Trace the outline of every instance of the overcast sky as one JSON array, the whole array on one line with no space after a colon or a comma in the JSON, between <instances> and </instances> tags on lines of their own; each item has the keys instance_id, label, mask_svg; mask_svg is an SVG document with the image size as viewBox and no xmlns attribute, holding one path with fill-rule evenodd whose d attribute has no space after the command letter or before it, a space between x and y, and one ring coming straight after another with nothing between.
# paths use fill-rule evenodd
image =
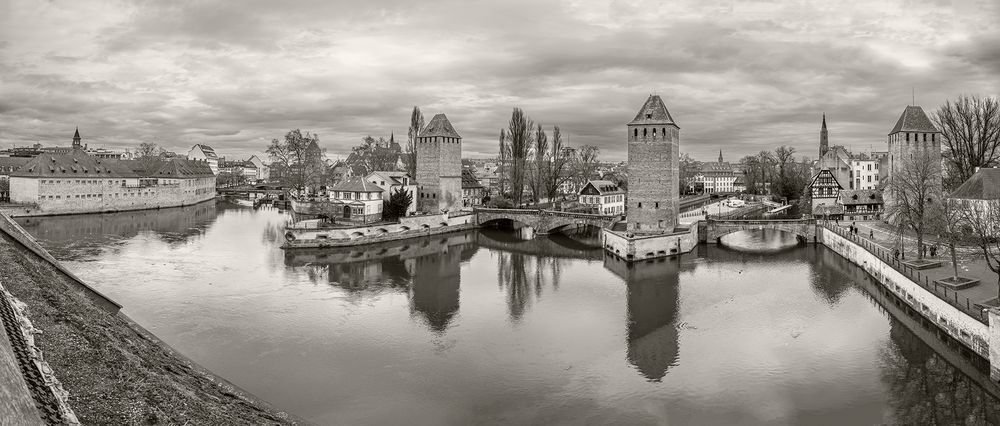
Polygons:
<instances>
[{"instance_id":1,"label":"overcast sky","mask_svg":"<svg viewBox=\"0 0 1000 426\"><path fill-rule=\"evenodd\" d=\"M885 136L916 91L916 103L929 112L948 99L964 93L995 96L1000 86L1000 8L997 0L760 1L713 0L655 1L376 1L86 1L0 0L0 148L33 143L68 145L76 125L90 146L124 147L148 140L182 153L195 143L208 143L224 156L239 157L261 152L269 141L294 128L316 132L331 158L342 156L366 134L405 140L411 107L419 105L427 118L445 112L463 137L466 157L494 156L498 135L516 105L548 128L558 124L570 145L598 144L605 159L625 159L625 127L651 92L661 95L681 129L681 150L700 160L714 159L721 148L729 159L785 144L815 158L822 112L827 114L831 144L844 144L856 151L885 150Z\"/></svg>"}]
</instances>

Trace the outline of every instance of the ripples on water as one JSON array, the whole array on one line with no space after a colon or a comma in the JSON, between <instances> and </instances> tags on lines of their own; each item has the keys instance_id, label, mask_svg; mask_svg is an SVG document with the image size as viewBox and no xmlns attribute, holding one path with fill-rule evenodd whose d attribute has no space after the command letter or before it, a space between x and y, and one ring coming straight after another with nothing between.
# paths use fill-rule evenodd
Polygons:
<instances>
[{"instance_id":1,"label":"ripples on water","mask_svg":"<svg viewBox=\"0 0 1000 426\"><path fill-rule=\"evenodd\" d=\"M704 246L684 257L628 264L603 255L598 239L585 231L524 241L502 231L484 230L375 245L357 249L282 251L279 247L285 215L275 210L253 211L208 203L183 209L21 220L22 224L71 269L123 304L125 312L186 355L268 401L320 424L471 424L475 423L650 424L996 424L998 418L997 387L989 382L985 363L936 338L933 328L899 311L859 269L819 245L797 246L789 235L755 231L725 236L722 246Z\"/></svg>"}]
</instances>

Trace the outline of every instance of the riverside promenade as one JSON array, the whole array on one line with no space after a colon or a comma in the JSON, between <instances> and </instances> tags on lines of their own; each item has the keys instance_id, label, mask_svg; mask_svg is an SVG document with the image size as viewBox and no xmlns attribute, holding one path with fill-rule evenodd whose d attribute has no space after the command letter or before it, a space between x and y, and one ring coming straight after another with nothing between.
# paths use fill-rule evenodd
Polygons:
<instances>
[{"instance_id":1,"label":"riverside promenade","mask_svg":"<svg viewBox=\"0 0 1000 426\"><path fill-rule=\"evenodd\" d=\"M982 304L998 297L1000 290L997 280L997 274L989 269L979 248L972 246L956 246L956 254L959 276L981 280L975 286L959 289L947 289L947 296L943 287L937 286L940 295L954 302L957 297L960 303L966 304L971 316L973 312L985 323L985 314L975 304ZM926 256L927 259L941 262L941 267L919 270L906 269L934 289L933 281L954 276L954 270L950 253L945 243L934 236L927 236L925 244L938 243L938 251L934 257ZM868 241L883 248L891 260L892 248L897 247L898 237L881 222L857 222L853 224L859 228L857 239ZM913 260L918 259L916 239L909 235L904 235L905 260ZM844 220L837 223L831 222L828 224L846 232L852 223Z\"/></svg>"}]
</instances>

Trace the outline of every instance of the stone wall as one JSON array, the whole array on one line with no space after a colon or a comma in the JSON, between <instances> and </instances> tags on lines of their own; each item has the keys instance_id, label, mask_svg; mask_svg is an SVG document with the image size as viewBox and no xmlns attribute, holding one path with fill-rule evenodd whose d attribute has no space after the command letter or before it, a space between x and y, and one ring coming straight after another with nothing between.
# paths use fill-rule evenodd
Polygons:
<instances>
[{"instance_id":1,"label":"stone wall","mask_svg":"<svg viewBox=\"0 0 1000 426\"><path fill-rule=\"evenodd\" d=\"M330 246L354 245L371 242L413 237L418 236L473 228L477 226L475 215L471 214L453 217L444 214L436 215L420 215L401 218L399 223L383 224L372 226L341 228L326 228L318 227L319 221L307 221L297 222L295 227L286 228L286 246L292 247L301 246L313 246L319 243L313 240L323 240L328 241ZM290 234L294 238L287 238Z\"/></svg>"},{"instance_id":2,"label":"stone wall","mask_svg":"<svg viewBox=\"0 0 1000 426\"><path fill-rule=\"evenodd\" d=\"M639 235L629 238L624 233L610 230L606 228L602 232L602 244L608 253L630 261L656 258L674 255L692 251L698 245L698 229L697 224L692 224L690 228L682 232L668 234L646 235Z\"/></svg>"},{"instance_id":3,"label":"stone wall","mask_svg":"<svg viewBox=\"0 0 1000 426\"><path fill-rule=\"evenodd\" d=\"M1000 332L996 327L991 327L968 315L917 284L864 248L823 227L817 227L817 234L821 243L863 269L879 283L896 295L916 312L929 319L955 339L985 358L991 359L991 364L1000 358L991 358L991 354L997 347L990 344L992 335Z\"/></svg>"},{"instance_id":4,"label":"stone wall","mask_svg":"<svg viewBox=\"0 0 1000 426\"><path fill-rule=\"evenodd\" d=\"M430 212L438 212L436 195L439 191L440 164L439 160L440 156L441 144L431 137L417 138L417 150L416 179L418 186L418 194L414 201L419 211Z\"/></svg>"},{"instance_id":5,"label":"stone wall","mask_svg":"<svg viewBox=\"0 0 1000 426\"><path fill-rule=\"evenodd\" d=\"M171 207L195 204L215 198L215 177L206 177L180 180L177 184L142 186L124 186L121 179L90 178L80 179L51 179L11 177L11 202L34 205L23 214L20 210L10 212L13 216L72 214L135 210Z\"/></svg>"},{"instance_id":6,"label":"stone wall","mask_svg":"<svg viewBox=\"0 0 1000 426\"><path fill-rule=\"evenodd\" d=\"M647 232L671 232L677 224L679 209L679 129L672 125L637 125L628 127L628 165L629 185L627 199L627 226L630 231ZM654 127L659 130L655 137L651 131ZM639 136L634 136L637 129Z\"/></svg>"}]
</instances>

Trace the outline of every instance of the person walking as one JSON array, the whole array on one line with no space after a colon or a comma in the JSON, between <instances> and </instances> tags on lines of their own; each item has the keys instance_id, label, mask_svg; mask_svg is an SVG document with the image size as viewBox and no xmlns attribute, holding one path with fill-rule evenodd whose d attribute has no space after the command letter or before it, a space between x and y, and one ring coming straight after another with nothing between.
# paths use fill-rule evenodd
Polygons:
<instances>
[{"instance_id":1,"label":"person walking","mask_svg":"<svg viewBox=\"0 0 1000 426\"><path fill-rule=\"evenodd\" d=\"M893 256L894 260L898 260L899 258L899 254L900 254L898 249L893 249Z\"/></svg>"},{"instance_id":2,"label":"person walking","mask_svg":"<svg viewBox=\"0 0 1000 426\"><path fill-rule=\"evenodd\" d=\"M927 258L928 246L927 244L923 244L921 248L922 256Z\"/></svg>"},{"instance_id":3,"label":"person walking","mask_svg":"<svg viewBox=\"0 0 1000 426\"><path fill-rule=\"evenodd\" d=\"M870 229L870 234L869 238L872 239L874 239L874 233L873 229Z\"/></svg>"}]
</instances>

